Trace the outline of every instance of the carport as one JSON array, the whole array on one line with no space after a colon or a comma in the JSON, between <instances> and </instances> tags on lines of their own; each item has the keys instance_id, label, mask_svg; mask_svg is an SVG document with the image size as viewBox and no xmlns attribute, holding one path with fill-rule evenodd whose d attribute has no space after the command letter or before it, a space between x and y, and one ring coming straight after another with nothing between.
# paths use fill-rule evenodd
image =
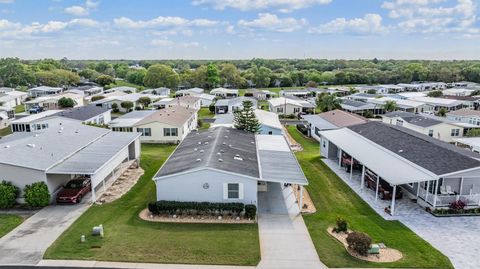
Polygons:
<instances>
[{"instance_id":1,"label":"carport","mask_svg":"<svg viewBox=\"0 0 480 269\"><path fill-rule=\"evenodd\" d=\"M303 172L295 156L288 145L283 135L256 135L257 151L260 176L261 181L274 183L298 185L300 189L300 197L298 204L301 210L303 202L303 190L305 185L308 185L308 181Z\"/></svg>"},{"instance_id":2,"label":"carport","mask_svg":"<svg viewBox=\"0 0 480 269\"><path fill-rule=\"evenodd\" d=\"M139 162L140 141L139 141L140 133L127 133L111 132L82 149L74 155L57 165L47 171L47 179L52 179L60 177L67 179L78 177L86 176L91 179L92 187L92 203L96 200L96 192L101 182L104 189L107 181L112 182L122 174L124 170L128 168L133 162Z\"/></svg>"},{"instance_id":3,"label":"carport","mask_svg":"<svg viewBox=\"0 0 480 269\"><path fill-rule=\"evenodd\" d=\"M362 166L361 183L361 188L363 188L365 181L365 172L366 168L374 172L377 176L375 195L375 199L378 200L378 192L380 177L393 186L393 191L390 211L393 216L395 209L395 198L398 185L434 181L438 180L438 176L431 172L419 166L384 148L347 128L333 130L322 131L321 152L322 156L330 158L339 158L339 167L341 164L341 157L343 152L347 153L351 158L350 178L352 178L354 160L358 161ZM336 149L335 153L332 152L331 148Z\"/></svg>"}]
</instances>

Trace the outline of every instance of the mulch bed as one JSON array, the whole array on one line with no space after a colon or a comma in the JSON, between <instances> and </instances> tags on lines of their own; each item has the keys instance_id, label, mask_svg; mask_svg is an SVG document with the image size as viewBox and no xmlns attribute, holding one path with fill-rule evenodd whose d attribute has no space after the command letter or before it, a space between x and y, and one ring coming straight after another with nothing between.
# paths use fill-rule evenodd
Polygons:
<instances>
[{"instance_id":1,"label":"mulch bed","mask_svg":"<svg viewBox=\"0 0 480 269\"><path fill-rule=\"evenodd\" d=\"M139 217L143 220L153 222L179 223L210 223L215 224L213 223L220 224L251 224L255 223L255 220L251 220L243 218L239 218L232 216L223 217L220 219L216 216L212 216L198 215L194 216L190 215L180 215L176 216L168 215L162 215L154 216L149 213L148 207L140 212Z\"/></svg>"}]
</instances>

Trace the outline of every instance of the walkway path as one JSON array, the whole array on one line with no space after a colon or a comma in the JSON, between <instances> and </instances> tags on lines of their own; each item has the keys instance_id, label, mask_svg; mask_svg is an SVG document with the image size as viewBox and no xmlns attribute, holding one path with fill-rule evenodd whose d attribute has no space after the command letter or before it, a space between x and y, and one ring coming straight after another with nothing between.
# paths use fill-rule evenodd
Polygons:
<instances>
[{"instance_id":1,"label":"walkway path","mask_svg":"<svg viewBox=\"0 0 480 269\"><path fill-rule=\"evenodd\" d=\"M268 183L268 192L259 192L259 230L261 253L262 258L257 268L262 269L276 269L299 268L305 269L316 268L328 268L321 263L302 217L299 213L299 209L295 199L293 191L291 187L284 188L280 183Z\"/></svg>"},{"instance_id":2,"label":"walkway path","mask_svg":"<svg viewBox=\"0 0 480 269\"><path fill-rule=\"evenodd\" d=\"M46 249L84 212L88 209L89 205L86 201L90 201L89 196L84 198L84 203L73 205L55 206L57 205L48 206L29 218L9 233L0 239L0 265L35 265L41 260Z\"/></svg>"},{"instance_id":3,"label":"walkway path","mask_svg":"<svg viewBox=\"0 0 480 269\"><path fill-rule=\"evenodd\" d=\"M353 175L352 180L349 179L349 174L343 169L339 169L338 162L327 159L322 159L332 170L380 215L386 219L391 220L397 220L401 222L449 258L455 267L464 269L475 268L480 268L480 260L478 256L480 252L480 244L477 242L480 237L480 217L436 217L426 212L417 204L410 201L407 197L396 201L395 212L394 216L385 213L383 209L390 204L390 201L385 201L381 200L375 201L374 191L366 188L360 189L360 174Z\"/></svg>"}]
</instances>

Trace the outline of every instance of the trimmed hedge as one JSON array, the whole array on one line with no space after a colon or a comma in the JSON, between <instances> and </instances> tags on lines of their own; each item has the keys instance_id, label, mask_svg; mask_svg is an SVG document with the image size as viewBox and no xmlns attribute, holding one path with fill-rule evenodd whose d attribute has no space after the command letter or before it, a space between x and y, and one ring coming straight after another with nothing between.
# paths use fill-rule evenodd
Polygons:
<instances>
[{"instance_id":1,"label":"trimmed hedge","mask_svg":"<svg viewBox=\"0 0 480 269\"><path fill-rule=\"evenodd\" d=\"M30 185L26 185L24 189L24 195L26 204L31 207L43 207L47 206L50 202L50 193L48 189L48 186L43 182L37 182Z\"/></svg>"},{"instance_id":2,"label":"trimmed hedge","mask_svg":"<svg viewBox=\"0 0 480 269\"><path fill-rule=\"evenodd\" d=\"M0 184L0 208L4 209L7 208L12 208L15 203L16 198L19 196L20 190L18 187L14 186L11 182L3 181Z\"/></svg>"},{"instance_id":3,"label":"trimmed hedge","mask_svg":"<svg viewBox=\"0 0 480 269\"><path fill-rule=\"evenodd\" d=\"M191 211L195 211L198 213L209 214L218 212L221 213L227 213L240 214L245 208L246 216L250 218L254 218L256 214L256 205L248 205L246 206L242 203L221 203L199 202L191 202L169 201L162 200L160 201L148 203L148 207L149 211L154 215L158 215L162 213L174 214L178 212L178 211L182 212L191 213Z\"/></svg>"}]
</instances>

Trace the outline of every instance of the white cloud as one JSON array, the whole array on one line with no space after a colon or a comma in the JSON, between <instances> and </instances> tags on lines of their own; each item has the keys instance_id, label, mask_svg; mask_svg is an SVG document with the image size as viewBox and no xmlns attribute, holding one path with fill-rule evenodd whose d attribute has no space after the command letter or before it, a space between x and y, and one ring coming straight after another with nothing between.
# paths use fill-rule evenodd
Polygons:
<instances>
[{"instance_id":1,"label":"white cloud","mask_svg":"<svg viewBox=\"0 0 480 269\"><path fill-rule=\"evenodd\" d=\"M135 21L129 18L125 17L115 18L114 20L114 24L119 27L124 28L136 29L145 28L166 27L171 26L185 26L189 24L189 20L179 17L172 17L168 16L168 17L159 16L159 17L149 20L141 20Z\"/></svg>"},{"instance_id":2,"label":"white cloud","mask_svg":"<svg viewBox=\"0 0 480 269\"><path fill-rule=\"evenodd\" d=\"M182 47L186 48L190 48L199 47L200 45L200 43L198 42L189 42L181 44Z\"/></svg>"},{"instance_id":3,"label":"white cloud","mask_svg":"<svg viewBox=\"0 0 480 269\"><path fill-rule=\"evenodd\" d=\"M382 24L382 17L378 14L367 14L362 18L356 18L352 19L340 18L335 19L327 23L319 25L320 26L313 27L308 30L311 33L327 34L342 33L365 34L378 34L385 33L389 30Z\"/></svg>"},{"instance_id":4,"label":"white cloud","mask_svg":"<svg viewBox=\"0 0 480 269\"><path fill-rule=\"evenodd\" d=\"M14 0L0 0L0 4L9 4L14 2Z\"/></svg>"},{"instance_id":5,"label":"white cloud","mask_svg":"<svg viewBox=\"0 0 480 269\"><path fill-rule=\"evenodd\" d=\"M444 0L396 0L394 1L388 1L383 3L382 8L389 10L389 17L397 21L397 27L404 32L409 33L467 33L478 32L478 28L475 25L477 18L476 14L477 6L473 0L456 0L453 4Z\"/></svg>"},{"instance_id":6,"label":"white cloud","mask_svg":"<svg viewBox=\"0 0 480 269\"><path fill-rule=\"evenodd\" d=\"M64 12L75 16L85 16L89 15L91 11L96 9L99 3L91 0L86 0L84 6L75 5L73 6L68 7L64 9Z\"/></svg>"},{"instance_id":7,"label":"white cloud","mask_svg":"<svg viewBox=\"0 0 480 269\"><path fill-rule=\"evenodd\" d=\"M252 21L242 20L238 21L238 26L249 29L257 29L270 31L283 32L292 32L300 29L306 25L307 21L304 19L296 19L291 17L285 18L279 18L277 15L268 13L260 13L257 19L251 20Z\"/></svg>"},{"instance_id":8,"label":"white cloud","mask_svg":"<svg viewBox=\"0 0 480 269\"><path fill-rule=\"evenodd\" d=\"M232 8L244 11L251 10L256 10L275 9L282 12L289 12L295 10L307 8L316 5L323 5L328 4L333 0L193 0L192 3L194 5L203 5L210 6L218 10L222 10L226 8Z\"/></svg>"},{"instance_id":9,"label":"white cloud","mask_svg":"<svg viewBox=\"0 0 480 269\"><path fill-rule=\"evenodd\" d=\"M171 46L175 44L173 41L166 39L155 39L151 41L151 44L155 46Z\"/></svg>"}]
</instances>

